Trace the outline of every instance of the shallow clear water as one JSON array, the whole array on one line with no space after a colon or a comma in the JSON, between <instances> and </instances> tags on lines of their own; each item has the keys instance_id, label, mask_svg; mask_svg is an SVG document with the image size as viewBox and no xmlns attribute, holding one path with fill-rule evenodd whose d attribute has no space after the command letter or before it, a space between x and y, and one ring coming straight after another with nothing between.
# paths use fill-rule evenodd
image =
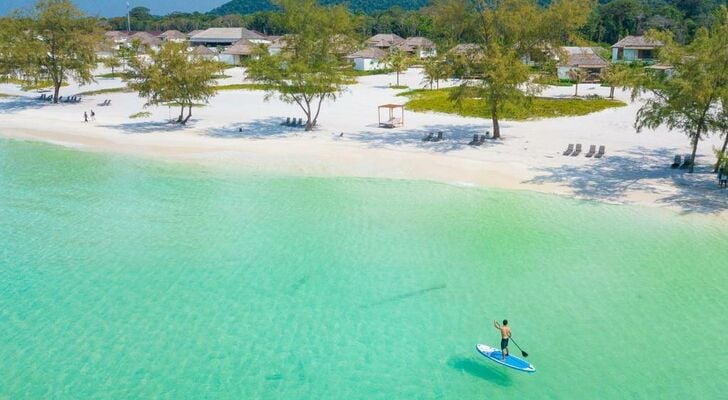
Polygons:
<instances>
[{"instance_id":1,"label":"shallow clear water","mask_svg":"<svg viewBox=\"0 0 728 400\"><path fill-rule=\"evenodd\" d=\"M728 326L728 227L707 217L680 216L661 210L597 204L542 195L456 187L433 183L374 180L269 177L80 152L39 144L0 140L0 399L70 398L271 399L293 398L338 399L446 398L451 399L720 398L728 386L728 352L724 343ZM538 370L532 376L508 370L478 355L473 347L479 342L497 345L499 337L491 322L508 317L516 339Z\"/></svg>"}]
</instances>

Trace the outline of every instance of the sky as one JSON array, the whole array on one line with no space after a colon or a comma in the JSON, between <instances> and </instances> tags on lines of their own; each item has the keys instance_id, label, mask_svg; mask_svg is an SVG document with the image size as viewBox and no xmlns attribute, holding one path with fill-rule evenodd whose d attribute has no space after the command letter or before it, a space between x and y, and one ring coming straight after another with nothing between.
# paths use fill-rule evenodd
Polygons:
<instances>
[{"instance_id":1,"label":"sky","mask_svg":"<svg viewBox=\"0 0 728 400\"><path fill-rule=\"evenodd\" d=\"M144 6L150 9L152 14L157 15L162 15L167 14L173 11L182 11L186 12L197 11L205 12L227 2L227 0L130 0L131 7L140 6ZM109 17L122 15L126 13L126 0L71 0L81 9L91 15ZM30 7L37 2L34 0L0 0L0 15L5 15L12 10L19 8Z\"/></svg>"}]
</instances>

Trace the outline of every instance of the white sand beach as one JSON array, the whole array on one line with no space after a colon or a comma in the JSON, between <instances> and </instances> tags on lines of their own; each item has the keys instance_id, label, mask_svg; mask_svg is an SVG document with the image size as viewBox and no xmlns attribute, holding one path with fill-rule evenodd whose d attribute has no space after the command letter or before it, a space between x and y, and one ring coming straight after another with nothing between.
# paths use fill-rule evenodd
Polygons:
<instances>
[{"instance_id":1,"label":"white sand beach","mask_svg":"<svg viewBox=\"0 0 728 400\"><path fill-rule=\"evenodd\" d=\"M711 165L714 161L713 148L723 144L719 137L712 137L699 144L695 174L670 168L674 155L690 153L689 141L683 133L662 129L636 134L633 124L639 102L631 103L627 92L618 92L617 97L630 105L579 117L546 119L522 122L502 121L502 140L488 140L480 148L466 145L474 134L482 134L492 126L490 119L468 118L444 114L406 112L404 128L386 129L377 127L377 106L386 103L403 104L408 99L396 96L401 90L390 89L396 78L391 74L362 77L336 101L324 104L315 132L280 126L285 117L304 117L298 106L284 103L275 98L266 102L264 91L221 91L206 107L195 108L190 124L183 126L168 123L179 111L165 107L143 107L144 101L135 93L113 93L84 97L81 103L52 105L35 100L40 93L20 91L16 85L0 84L0 93L17 96L0 98L0 137L40 141L92 151L125 153L168 160L209 164L221 164L258 171L317 176L342 176L429 180L457 184L537 191L616 203L637 204L665 207L682 212L728 216L728 190L719 190ZM120 80L97 78L99 82L81 87L72 84L62 89L61 95L125 86ZM399 78L413 89L421 87L421 70L413 68ZM606 145L606 156L600 159L583 157L590 145ZM595 85L580 85L579 94L608 95L609 89ZM230 76L219 84L243 83L244 70L238 68L226 71ZM581 143L584 150L578 158L560 155L569 143ZM543 96L572 96L574 87L550 87ZM421 141L427 132L443 131L445 140L437 143ZM84 124L83 113L92 110L96 113L96 120ZM152 116L130 120L130 115L147 110ZM109 98L111 106L97 106Z\"/></svg>"}]
</instances>

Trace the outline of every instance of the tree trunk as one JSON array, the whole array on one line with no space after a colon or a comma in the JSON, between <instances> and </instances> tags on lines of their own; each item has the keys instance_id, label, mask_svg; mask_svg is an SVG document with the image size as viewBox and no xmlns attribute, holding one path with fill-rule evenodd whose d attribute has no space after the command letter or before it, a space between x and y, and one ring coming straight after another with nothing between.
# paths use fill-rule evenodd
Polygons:
<instances>
[{"instance_id":1,"label":"tree trunk","mask_svg":"<svg viewBox=\"0 0 728 400\"><path fill-rule=\"evenodd\" d=\"M400 72L398 69L396 72L396 85L399 86L399 78Z\"/></svg>"},{"instance_id":2,"label":"tree trunk","mask_svg":"<svg viewBox=\"0 0 728 400\"><path fill-rule=\"evenodd\" d=\"M181 107L180 113L177 120L177 123L182 123L183 118L184 114L184 110L185 106L183 104Z\"/></svg>"},{"instance_id":3,"label":"tree trunk","mask_svg":"<svg viewBox=\"0 0 728 400\"><path fill-rule=\"evenodd\" d=\"M692 149L691 160L688 171L689 173L693 173L695 161L695 157L698 143L700 136L700 128L698 128L698 130L697 135L693 138Z\"/></svg>"},{"instance_id":4,"label":"tree trunk","mask_svg":"<svg viewBox=\"0 0 728 400\"><path fill-rule=\"evenodd\" d=\"M192 105L191 103L188 107L188 114L182 122L183 125L187 125L186 124L191 117L192 113ZM183 108L184 110L184 107Z\"/></svg>"},{"instance_id":5,"label":"tree trunk","mask_svg":"<svg viewBox=\"0 0 728 400\"><path fill-rule=\"evenodd\" d=\"M610 93L609 97L610 99L614 99L615 86L614 88L614 86L610 86Z\"/></svg>"},{"instance_id":6,"label":"tree trunk","mask_svg":"<svg viewBox=\"0 0 728 400\"><path fill-rule=\"evenodd\" d=\"M493 135L493 139L500 139L500 129L498 120L497 109L497 103L493 100L492 107L492 113Z\"/></svg>"},{"instance_id":7,"label":"tree trunk","mask_svg":"<svg viewBox=\"0 0 728 400\"><path fill-rule=\"evenodd\" d=\"M721 149L721 153L724 155L728 146L728 131L727 131L723 133L725 134L725 139ZM716 162L716 166L713 172L716 173L718 172L718 165Z\"/></svg>"},{"instance_id":8,"label":"tree trunk","mask_svg":"<svg viewBox=\"0 0 728 400\"><path fill-rule=\"evenodd\" d=\"M573 96L578 97L578 89L579 83L577 82L575 82L575 95Z\"/></svg>"},{"instance_id":9,"label":"tree trunk","mask_svg":"<svg viewBox=\"0 0 728 400\"><path fill-rule=\"evenodd\" d=\"M54 92L53 103L57 104L59 100L59 95L61 84L62 83L55 83L54 86Z\"/></svg>"},{"instance_id":10,"label":"tree trunk","mask_svg":"<svg viewBox=\"0 0 728 400\"><path fill-rule=\"evenodd\" d=\"M315 116L313 118L313 126L316 126L318 117L320 114L320 112L323 100L324 100L324 96L320 96L319 99Z\"/></svg>"}]
</instances>

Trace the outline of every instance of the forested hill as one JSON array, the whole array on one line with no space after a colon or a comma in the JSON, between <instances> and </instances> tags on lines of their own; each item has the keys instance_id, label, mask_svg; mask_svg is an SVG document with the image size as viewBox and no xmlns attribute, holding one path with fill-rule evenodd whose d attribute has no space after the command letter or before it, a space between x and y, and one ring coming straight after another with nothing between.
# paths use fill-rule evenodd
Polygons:
<instances>
[{"instance_id":1,"label":"forested hill","mask_svg":"<svg viewBox=\"0 0 728 400\"><path fill-rule=\"evenodd\" d=\"M351 11L360 11L366 13L370 13L389 9L392 7L397 6L407 10L416 10L428 4L430 0L323 0L319 3L326 4L333 4L346 3ZM217 15L240 14L248 14L260 11L267 11L274 10L275 7L270 0L232 0L212 10L211 14Z\"/></svg>"}]
</instances>

